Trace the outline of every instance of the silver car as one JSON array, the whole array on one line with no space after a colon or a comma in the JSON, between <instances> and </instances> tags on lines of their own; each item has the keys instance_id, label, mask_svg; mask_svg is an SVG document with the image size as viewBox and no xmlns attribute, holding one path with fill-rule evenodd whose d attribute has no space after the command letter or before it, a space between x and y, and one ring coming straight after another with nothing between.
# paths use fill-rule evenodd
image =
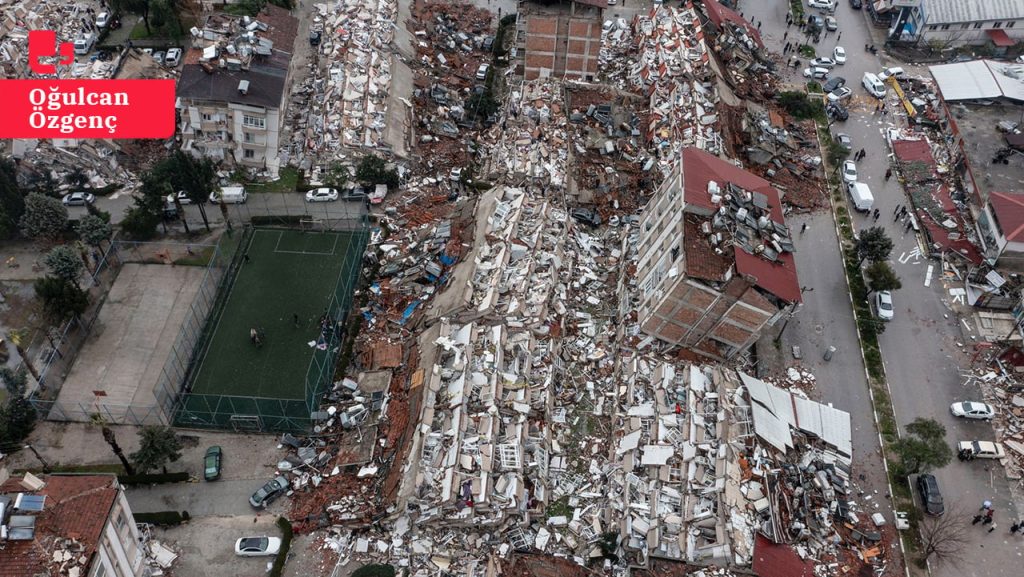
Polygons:
<instances>
[{"instance_id":1,"label":"silver car","mask_svg":"<svg viewBox=\"0 0 1024 577\"><path fill-rule=\"evenodd\" d=\"M970 419L987 420L991 420L995 414L993 407L984 403L969 401L953 403L950 408L953 416Z\"/></svg>"}]
</instances>

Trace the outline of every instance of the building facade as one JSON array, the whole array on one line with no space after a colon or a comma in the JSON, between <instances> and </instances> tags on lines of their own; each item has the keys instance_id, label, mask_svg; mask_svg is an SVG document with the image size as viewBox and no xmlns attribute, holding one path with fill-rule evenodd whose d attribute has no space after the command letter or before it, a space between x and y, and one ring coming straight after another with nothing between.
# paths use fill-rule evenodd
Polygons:
<instances>
[{"instance_id":1,"label":"building facade","mask_svg":"<svg viewBox=\"0 0 1024 577\"><path fill-rule=\"evenodd\" d=\"M650 336L715 360L727 360L746 349L760 336L764 328L794 309L801 299L791 240L783 219L779 195L768 182L700 149L686 148L667 179L645 208L641 220L641 236L636 275L641 296L638 312L641 329Z\"/></svg>"},{"instance_id":2,"label":"building facade","mask_svg":"<svg viewBox=\"0 0 1024 577\"><path fill-rule=\"evenodd\" d=\"M1024 0L923 0L918 8L906 9L908 17L902 27L900 39L914 39L944 48L962 45L978 45L991 44L997 51L1005 49L1024 39Z\"/></svg>"},{"instance_id":3,"label":"building facade","mask_svg":"<svg viewBox=\"0 0 1024 577\"><path fill-rule=\"evenodd\" d=\"M79 575L87 577L141 577L148 572L140 535L122 487L114 475L52 475L38 478L30 474L17 478L8 478L4 469L0 474L0 513L2 517L4 540L0 549L0 577L23 577L39 575L68 575L74 568Z\"/></svg>"},{"instance_id":4,"label":"building facade","mask_svg":"<svg viewBox=\"0 0 1024 577\"><path fill-rule=\"evenodd\" d=\"M525 29L517 49L525 51L523 75L526 81L546 77L572 80L593 81L598 72L598 60L601 44L603 10L607 5L605 0L583 0L549 6L521 3L520 22L525 22Z\"/></svg>"}]
</instances>

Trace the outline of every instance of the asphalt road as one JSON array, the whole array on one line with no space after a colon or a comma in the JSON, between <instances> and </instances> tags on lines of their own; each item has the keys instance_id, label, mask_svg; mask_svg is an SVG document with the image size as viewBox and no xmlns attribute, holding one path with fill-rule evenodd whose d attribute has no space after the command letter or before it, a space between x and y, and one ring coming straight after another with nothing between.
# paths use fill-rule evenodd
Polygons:
<instances>
[{"instance_id":1,"label":"asphalt road","mask_svg":"<svg viewBox=\"0 0 1024 577\"><path fill-rule=\"evenodd\" d=\"M902 428L918 417L934 418L945 426L950 447L958 440L989 440L995 438L990 424L955 419L948 410L951 402L980 398L977 390L963 386L958 366L964 360L958 344L963 342L960 321L949 306L940 263L921 257L918 236L893 218L896 207L908 201L897 179L885 180L890 151L882 136L893 117L874 113L875 99L866 94L860 81L865 71L877 72L887 66L899 64L913 74L927 75L927 71L893 61L880 52L877 56L864 51L864 44L882 45L879 33L870 27L867 14L851 9L847 1L840 0L836 15L840 30L823 37L817 47L822 56L839 44L845 46L849 61L835 69L853 90L849 121L833 124L832 133L845 132L853 138L854 151L864 148L868 155L858 163L858 180L869 185L881 214L878 220L857 214L853 218L857 230L877 225L884 227L894 242L891 263L903 281L903 289L894 292L895 317L879 339L898 422ZM868 470L870 486L874 486L877 443L861 364L856 348L853 323L830 216L824 214L807 217L808 231L796 239L798 271L803 285L815 290L804 293L805 303L784 334L783 353L788 355L792 344L802 346L806 363L817 377L820 399L852 414L857 472ZM980 526L970 528L958 565L938 564L931 566L933 577L1006 576L1019 574L1019 560L1024 551L1024 537L1009 538L1006 531L1020 513L1012 500L1004 470L997 463L975 462L954 461L935 473L947 505L973 513L986 498L994 502L996 530L991 533ZM786 2L775 0L766 3L743 1L738 9L762 22L762 34L768 47L780 53L784 43ZM831 363L822 362L821 356L829 343L839 349ZM785 80L798 84L803 66L785 71ZM804 219L792 218L792 229L796 231ZM930 282L925 287L929 265L933 265ZM790 38L799 32L790 27Z\"/></svg>"},{"instance_id":2,"label":"asphalt road","mask_svg":"<svg viewBox=\"0 0 1024 577\"><path fill-rule=\"evenodd\" d=\"M270 477L250 480L223 480L212 482L184 483L174 483L126 488L126 495L133 512L187 511L192 517L217 516L248 516L263 511L275 512L284 508L288 502L288 497L282 495L266 509L256 510L248 503L248 498L265 483L269 481Z\"/></svg>"},{"instance_id":3,"label":"asphalt road","mask_svg":"<svg viewBox=\"0 0 1024 577\"><path fill-rule=\"evenodd\" d=\"M250 194L246 203L239 205L228 205L229 215L233 222L248 221L252 216L263 215L307 215L311 218L321 218L328 219L361 214L364 210L363 202L342 201L309 203L305 201L304 193L295 193L260 193ZM128 193L109 197L97 197L96 207L111 214L111 220L115 225L123 220L126 211L133 206L132 197ZM203 221L199 209L196 205L184 205L184 209L190 226L201 226ZM211 224L224 222L218 205L206 204L206 212ZM87 214L85 207L68 207L69 215L73 220Z\"/></svg>"}]
</instances>

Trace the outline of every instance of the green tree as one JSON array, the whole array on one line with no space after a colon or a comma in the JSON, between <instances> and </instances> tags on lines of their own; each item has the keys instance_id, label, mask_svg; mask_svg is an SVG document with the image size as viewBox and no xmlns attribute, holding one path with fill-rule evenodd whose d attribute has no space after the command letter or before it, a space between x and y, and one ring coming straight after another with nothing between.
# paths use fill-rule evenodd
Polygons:
<instances>
[{"instance_id":1,"label":"green tree","mask_svg":"<svg viewBox=\"0 0 1024 577\"><path fill-rule=\"evenodd\" d=\"M24 195L17 182L17 167L12 161L6 158L0 158L0 238L11 238L17 231L19 222L25 210L25 202Z\"/></svg>"},{"instance_id":2,"label":"green tree","mask_svg":"<svg viewBox=\"0 0 1024 577\"><path fill-rule=\"evenodd\" d=\"M170 462L176 461L181 458L182 444L174 430L166 426L149 425L144 427L139 431L140 441L140 447L138 451L130 455L131 459L142 474L157 468L162 468L164 473L167 474L166 465Z\"/></svg>"},{"instance_id":3,"label":"green tree","mask_svg":"<svg viewBox=\"0 0 1024 577\"><path fill-rule=\"evenodd\" d=\"M780 93L777 97L778 103L790 114L798 119L808 119L823 113L824 107L821 101L817 100L811 100L805 92L797 91L788 91Z\"/></svg>"},{"instance_id":4,"label":"green tree","mask_svg":"<svg viewBox=\"0 0 1024 577\"><path fill-rule=\"evenodd\" d=\"M29 238L43 240L54 240L59 239L68 226L68 211L58 199L37 193L30 193L25 200L25 210L20 222L22 234Z\"/></svg>"},{"instance_id":5,"label":"green tree","mask_svg":"<svg viewBox=\"0 0 1024 577\"><path fill-rule=\"evenodd\" d=\"M20 446L29 435L33 429L37 419L37 414L31 403L26 397L28 381L24 367L17 372L5 367L0 369L0 377L9 396L7 401L0 409L0 446L8 447L13 445Z\"/></svg>"},{"instance_id":6,"label":"green tree","mask_svg":"<svg viewBox=\"0 0 1024 577\"><path fill-rule=\"evenodd\" d=\"M885 260L871 263L865 271L870 291L875 292L900 290L902 287L901 281L891 266Z\"/></svg>"},{"instance_id":7,"label":"green tree","mask_svg":"<svg viewBox=\"0 0 1024 577\"><path fill-rule=\"evenodd\" d=\"M112 235L112 227L109 221L95 215L89 214L80 219L76 228L76 231L81 239L89 245L97 248L101 248L103 242L109 240Z\"/></svg>"},{"instance_id":8,"label":"green tree","mask_svg":"<svg viewBox=\"0 0 1024 577\"><path fill-rule=\"evenodd\" d=\"M357 569L352 573L352 577L394 577L396 574L395 568L391 565L387 564L368 564Z\"/></svg>"},{"instance_id":9,"label":"green tree","mask_svg":"<svg viewBox=\"0 0 1024 577\"><path fill-rule=\"evenodd\" d=\"M53 248L44 256L44 264L49 268L51 273L55 276L66 280L72 283L76 283L79 279L83 271L84 265L78 250L71 245L65 244Z\"/></svg>"},{"instance_id":10,"label":"green tree","mask_svg":"<svg viewBox=\"0 0 1024 577\"><path fill-rule=\"evenodd\" d=\"M155 237L157 228L160 222L161 216L140 207L136 206L127 210L125 217L120 224L121 228L127 235L133 239L142 241L151 239Z\"/></svg>"},{"instance_id":11,"label":"green tree","mask_svg":"<svg viewBox=\"0 0 1024 577\"><path fill-rule=\"evenodd\" d=\"M83 314L88 306L88 294L77 285L63 278L52 276L46 276L35 281L34 286L36 294L42 301L44 310L53 319L58 321Z\"/></svg>"},{"instance_id":12,"label":"green tree","mask_svg":"<svg viewBox=\"0 0 1024 577\"><path fill-rule=\"evenodd\" d=\"M883 228L878 226L873 226L861 232L860 237L857 242L857 251L860 257L858 265L867 260L874 262L885 261L889 256L893 247L893 242L888 236Z\"/></svg>"},{"instance_id":13,"label":"green tree","mask_svg":"<svg viewBox=\"0 0 1024 577\"><path fill-rule=\"evenodd\" d=\"M946 431L945 427L934 419L917 418L905 428L907 433L893 444L893 449L899 460L900 470L903 476L927 472L936 468L941 468L951 461L953 453L945 438Z\"/></svg>"},{"instance_id":14,"label":"green tree","mask_svg":"<svg viewBox=\"0 0 1024 577\"><path fill-rule=\"evenodd\" d=\"M325 185L332 188L343 189L350 179L351 175L347 166L339 162L331 164L325 175L324 180Z\"/></svg>"},{"instance_id":15,"label":"green tree","mask_svg":"<svg viewBox=\"0 0 1024 577\"><path fill-rule=\"evenodd\" d=\"M487 88L482 92L472 95L466 102L465 110L468 118L484 120L496 112L500 105L494 98L491 89Z\"/></svg>"},{"instance_id":16,"label":"green tree","mask_svg":"<svg viewBox=\"0 0 1024 577\"><path fill-rule=\"evenodd\" d=\"M79 168L75 168L65 176L65 182L74 188L77 189L83 188L88 182L88 176Z\"/></svg>"},{"instance_id":17,"label":"green tree","mask_svg":"<svg viewBox=\"0 0 1024 577\"><path fill-rule=\"evenodd\" d=\"M105 425L103 425L101 429L102 435L105 441L110 446L113 453L118 457L127 475L135 475L135 470L128 459L124 455L123 451L117 442L116 435L112 429Z\"/></svg>"},{"instance_id":18,"label":"green tree","mask_svg":"<svg viewBox=\"0 0 1024 577\"><path fill-rule=\"evenodd\" d=\"M148 174L150 178L149 187L155 187L157 183L169 183L170 190L165 193L166 188L159 188L160 192L164 197L171 192L184 191L186 196L199 208L206 230L210 230L208 219L205 209L205 204L211 193L218 188L217 181L216 165L209 158L197 158L178 150L152 167ZM179 214L184 215L179 207Z\"/></svg>"},{"instance_id":19,"label":"green tree","mask_svg":"<svg viewBox=\"0 0 1024 577\"><path fill-rule=\"evenodd\" d=\"M156 0L111 0L111 6L114 12L127 13L134 14L142 18L148 35L152 34L150 22L150 16L152 9L152 5Z\"/></svg>"},{"instance_id":20,"label":"green tree","mask_svg":"<svg viewBox=\"0 0 1024 577\"><path fill-rule=\"evenodd\" d=\"M398 187L399 181L397 170L393 169L388 170L385 161L381 158L373 154L368 154L360 161L356 171L356 179L366 186L372 186L378 184L387 184L390 190Z\"/></svg>"}]
</instances>

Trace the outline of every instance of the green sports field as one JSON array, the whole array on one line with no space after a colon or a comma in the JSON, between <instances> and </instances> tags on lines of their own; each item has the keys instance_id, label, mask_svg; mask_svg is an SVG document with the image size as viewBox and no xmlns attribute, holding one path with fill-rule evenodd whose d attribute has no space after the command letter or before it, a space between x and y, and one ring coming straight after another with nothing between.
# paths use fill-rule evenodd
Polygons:
<instances>
[{"instance_id":1,"label":"green sports field","mask_svg":"<svg viewBox=\"0 0 1024 577\"><path fill-rule=\"evenodd\" d=\"M308 419L307 376L312 360L318 366L333 365L338 347L316 348L311 342L324 343L319 319L330 309L332 315L338 315L339 302L347 303L358 272L365 239L365 232L305 232L293 230L259 228L253 232L247 246L240 247L245 255L235 276L227 280L226 297L221 308L213 312L207 322L205 347L198 352L190 393L184 407L187 412L204 415L203 421L222 422L232 414ZM265 336L260 347L252 342L249 331L260 328ZM310 382L322 384L318 369ZM300 320L296 326L294 315Z\"/></svg>"}]
</instances>

